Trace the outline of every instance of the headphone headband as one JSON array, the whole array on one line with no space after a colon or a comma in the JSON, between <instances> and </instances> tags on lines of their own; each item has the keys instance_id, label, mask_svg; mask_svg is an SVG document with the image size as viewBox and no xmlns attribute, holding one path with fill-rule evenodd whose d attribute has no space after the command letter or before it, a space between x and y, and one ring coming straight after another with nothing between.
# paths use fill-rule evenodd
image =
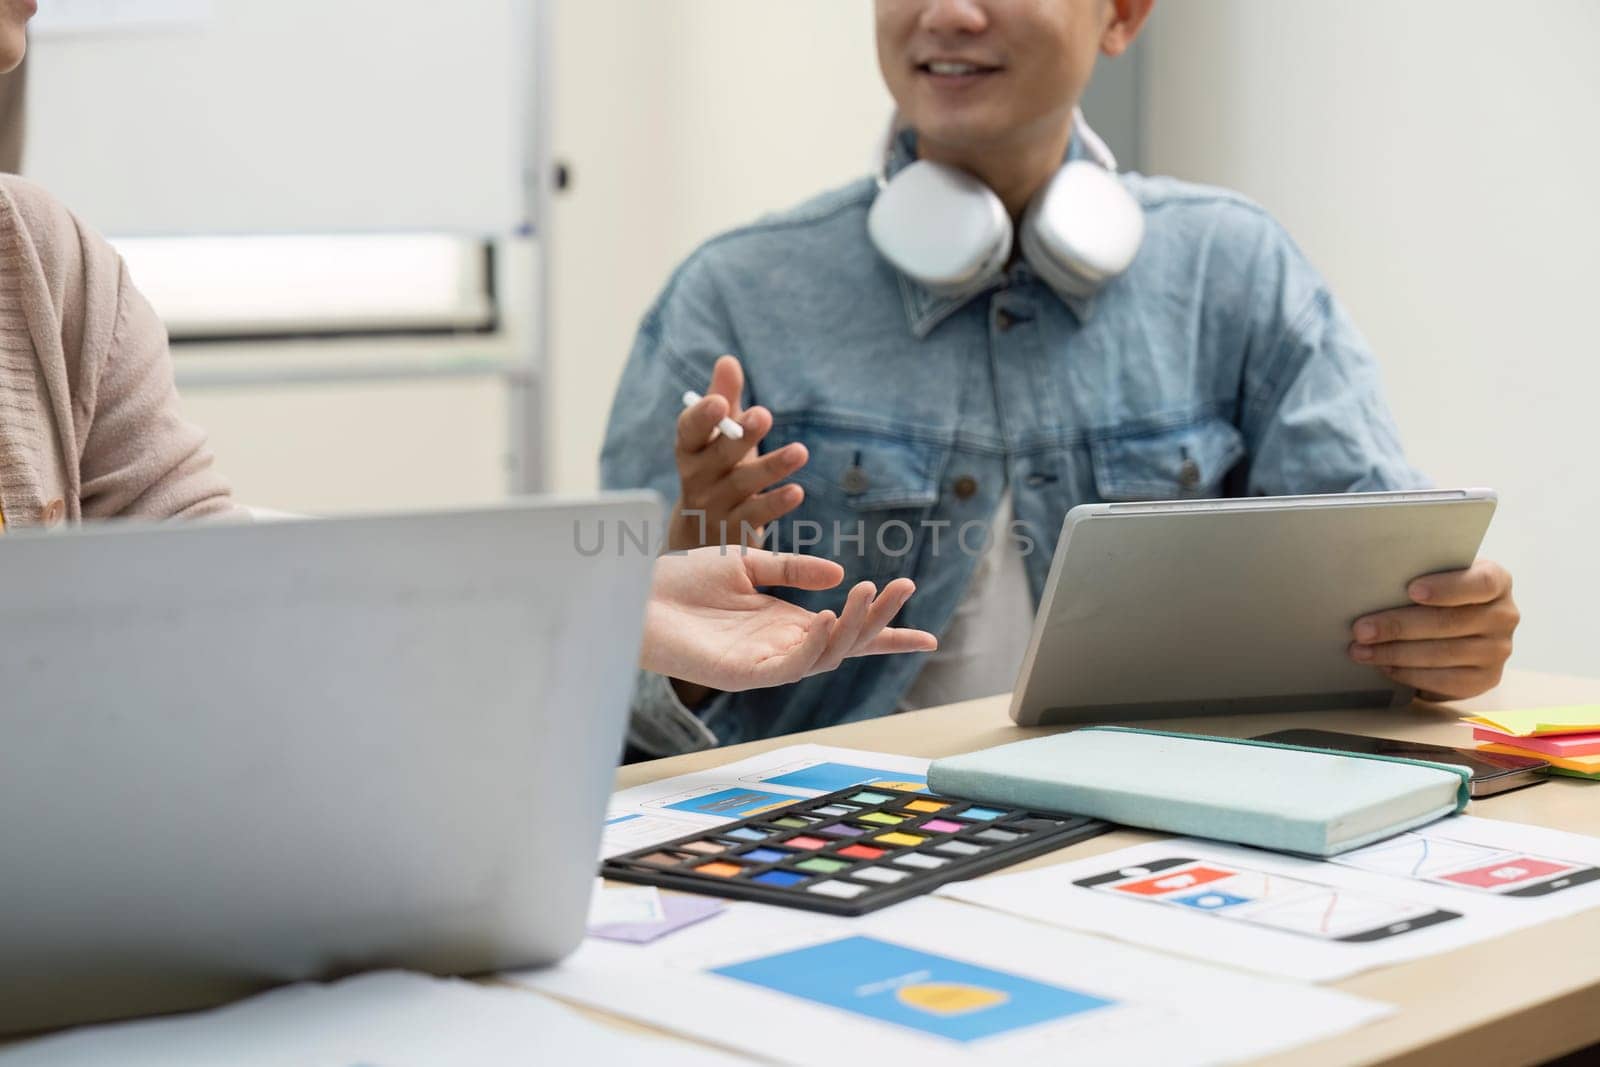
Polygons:
<instances>
[{"instance_id":1,"label":"headphone headband","mask_svg":"<svg viewBox=\"0 0 1600 1067\"><path fill-rule=\"evenodd\" d=\"M1126 270L1137 253L1145 230L1142 209L1115 173L1117 163L1107 144L1090 128L1079 110L1074 108L1072 137L1084 158L1066 160L1027 207L1017 228L999 197L977 177L959 168L926 160L912 160L889 177L899 142L899 114L891 120L877 177L878 191L867 218L869 236L880 254L905 275L932 291L947 295L969 294L994 283L1002 274L1016 244L1040 278L1063 298L1086 298Z\"/></svg>"}]
</instances>

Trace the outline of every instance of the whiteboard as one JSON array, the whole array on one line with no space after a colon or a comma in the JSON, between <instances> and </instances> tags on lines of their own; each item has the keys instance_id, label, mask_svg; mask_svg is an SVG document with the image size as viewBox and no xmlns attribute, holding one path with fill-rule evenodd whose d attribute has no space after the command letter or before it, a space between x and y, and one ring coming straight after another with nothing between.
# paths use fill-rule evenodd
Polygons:
<instances>
[{"instance_id":1,"label":"whiteboard","mask_svg":"<svg viewBox=\"0 0 1600 1067\"><path fill-rule=\"evenodd\" d=\"M23 169L100 230L118 236L211 234L435 231L494 236L531 226L532 202L525 183L541 110L533 98L534 0L76 0L54 0L55 15L41 18L30 39L27 135Z\"/></svg>"}]
</instances>

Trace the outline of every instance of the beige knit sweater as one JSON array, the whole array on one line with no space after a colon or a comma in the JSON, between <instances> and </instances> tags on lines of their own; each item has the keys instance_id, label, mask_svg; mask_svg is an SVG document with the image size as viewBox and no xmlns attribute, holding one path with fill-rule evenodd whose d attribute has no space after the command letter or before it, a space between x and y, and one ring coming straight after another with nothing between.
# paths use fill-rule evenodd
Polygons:
<instances>
[{"instance_id":1,"label":"beige knit sweater","mask_svg":"<svg viewBox=\"0 0 1600 1067\"><path fill-rule=\"evenodd\" d=\"M115 517L198 517L235 511L227 485L215 471L204 433L181 418L165 328L131 283L125 266L112 248L40 187L14 176L0 174L0 504L7 527Z\"/></svg>"}]
</instances>

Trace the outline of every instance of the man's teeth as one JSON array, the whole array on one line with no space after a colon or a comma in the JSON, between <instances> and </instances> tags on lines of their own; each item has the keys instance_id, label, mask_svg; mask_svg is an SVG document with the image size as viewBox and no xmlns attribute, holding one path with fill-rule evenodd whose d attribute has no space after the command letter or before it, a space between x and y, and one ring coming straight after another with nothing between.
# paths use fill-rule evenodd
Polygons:
<instances>
[{"instance_id":1,"label":"man's teeth","mask_svg":"<svg viewBox=\"0 0 1600 1067\"><path fill-rule=\"evenodd\" d=\"M953 76L975 74L979 72L981 68L976 65L967 63L938 61L931 61L927 65L930 72L936 75L949 75Z\"/></svg>"}]
</instances>

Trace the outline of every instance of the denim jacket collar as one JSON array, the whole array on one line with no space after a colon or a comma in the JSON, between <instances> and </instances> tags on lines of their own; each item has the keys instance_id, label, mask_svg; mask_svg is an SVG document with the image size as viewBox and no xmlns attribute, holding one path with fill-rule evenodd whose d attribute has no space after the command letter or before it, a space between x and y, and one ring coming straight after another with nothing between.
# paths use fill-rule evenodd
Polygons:
<instances>
[{"instance_id":1,"label":"denim jacket collar","mask_svg":"<svg viewBox=\"0 0 1600 1067\"><path fill-rule=\"evenodd\" d=\"M936 293L897 269L902 300L912 334L919 340L925 339L941 322L975 298L996 288L1024 284L1036 277L1022 256L1017 255L1003 274L967 291L950 294ZM885 160L882 178L886 181L917 159L915 130L906 127L895 134ZM1051 291L1074 315L1081 324L1086 323L1092 314L1095 298L1069 296ZM1075 138L1068 146L1066 162L1087 156Z\"/></svg>"}]
</instances>

